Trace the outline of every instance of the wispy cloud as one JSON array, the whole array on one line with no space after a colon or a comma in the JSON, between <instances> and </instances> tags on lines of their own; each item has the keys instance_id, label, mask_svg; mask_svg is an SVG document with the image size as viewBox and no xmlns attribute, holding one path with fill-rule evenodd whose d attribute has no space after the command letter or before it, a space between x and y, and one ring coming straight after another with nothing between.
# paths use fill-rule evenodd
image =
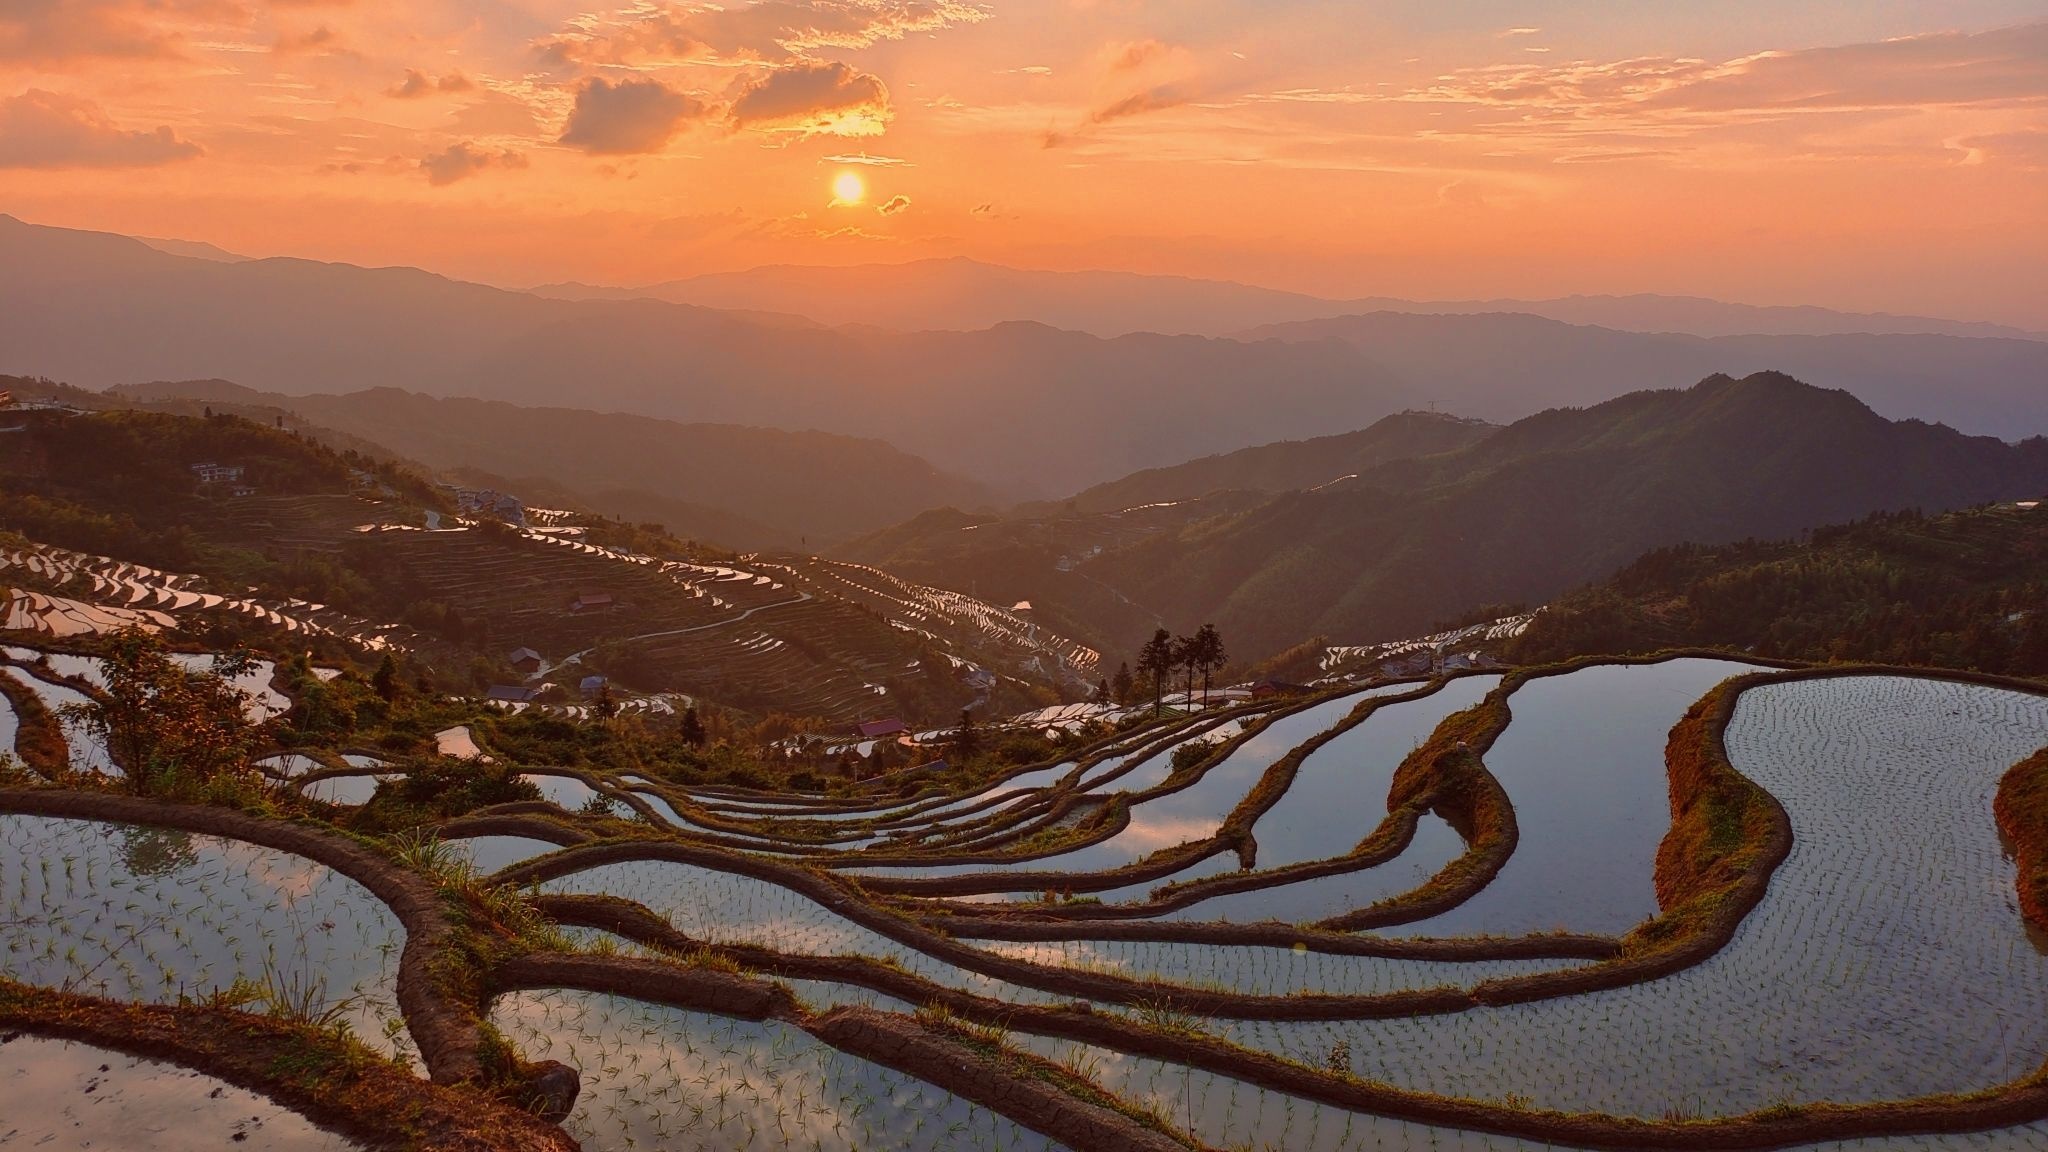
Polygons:
<instances>
[{"instance_id":1,"label":"wispy cloud","mask_svg":"<svg viewBox=\"0 0 2048 1152\"><path fill-rule=\"evenodd\" d=\"M511 150L494 151L463 141L423 158L419 165L431 185L440 186L450 184L487 169L524 169L529 165L524 154Z\"/></svg>"}]
</instances>

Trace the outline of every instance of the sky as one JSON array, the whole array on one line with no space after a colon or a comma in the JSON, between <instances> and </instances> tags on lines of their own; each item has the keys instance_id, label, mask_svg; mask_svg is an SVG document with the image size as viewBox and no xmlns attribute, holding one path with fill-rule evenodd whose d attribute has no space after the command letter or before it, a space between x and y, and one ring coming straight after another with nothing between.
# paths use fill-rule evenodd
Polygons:
<instances>
[{"instance_id":1,"label":"sky","mask_svg":"<svg viewBox=\"0 0 2048 1152\"><path fill-rule=\"evenodd\" d=\"M560 281L632 285L773 263L846 264L960 256L1036 268L1114 268L1235 280L1326 295L1467 298L1651 291L2048 326L2048 11L2040 0L1507 3L1490 0L757 0L717 4L642 0L620 7L526 0L0 0L0 211L41 223L209 242L239 253L414 266L512 287Z\"/></svg>"}]
</instances>

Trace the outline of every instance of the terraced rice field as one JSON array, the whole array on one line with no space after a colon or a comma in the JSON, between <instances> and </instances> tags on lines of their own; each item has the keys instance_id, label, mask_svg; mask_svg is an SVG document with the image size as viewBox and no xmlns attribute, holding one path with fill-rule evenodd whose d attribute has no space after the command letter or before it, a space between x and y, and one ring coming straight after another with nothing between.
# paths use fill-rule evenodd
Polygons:
<instances>
[{"instance_id":1,"label":"terraced rice field","mask_svg":"<svg viewBox=\"0 0 2048 1152\"><path fill-rule=\"evenodd\" d=\"M945 797L851 803L533 771L555 814L503 813L447 844L566 927L551 945L517 958L480 1007L526 1061L562 1061L582 1078L562 1127L588 1148L992 1149L1174 1147L1310 1150L1688 1147L1687 1140L1882 1151L2048 1147L2048 1101L2021 1088L2048 1062L2048 943L2019 916L2013 863L1990 817L2001 775L2048 742L2048 696L2012 686L1888 673L1751 674L1729 698L1710 690L1752 667L1730 660L1685 659L1377 687L1130 736ZM300 962L384 1009L354 1008L359 1033L384 1029L400 927L360 886L279 852L73 820L0 815L0 932L16 979L151 1000ZM1700 762L1762 790L1713 835L1757 849L1706 905L1658 896L1659 850L1680 842L1700 785L1676 767ZM659 814L630 839L584 806L602 791L632 789ZM1953 1097L2004 1092L2005 1113ZM1680 722L1703 696L1727 710ZM727 820L756 820L745 837L713 829ZM1513 834L1487 804L1504 795Z\"/></svg>"},{"instance_id":2,"label":"terraced rice field","mask_svg":"<svg viewBox=\"0 0 2048 1152\"><path fill-rule=\"evenodd\" d=\"M0 1036L0 1147L62 1149L150 1149L154 1152L203 1152L237 1145L289 1152L342 1152L359 1147L250 1091L192 1071L70 1041L27 1036Z\"/></svg>"},{"instance_id":3,"label":"terraced rice field","mask_svg":"<svg viewBox=\"0 0 2048 1152\"><path fill-rule=\"evenodd\" d=\"M404 933L384 905L356 883L308 860L236 841L144 827L0 814L0 952L8 975L17 980L125 1000L175 1004L180 997L202 997L246 979L324 1009L336 1007L366 1041L400 1055L410 1050L392 987Z\"/></svg>"}]
</instances>

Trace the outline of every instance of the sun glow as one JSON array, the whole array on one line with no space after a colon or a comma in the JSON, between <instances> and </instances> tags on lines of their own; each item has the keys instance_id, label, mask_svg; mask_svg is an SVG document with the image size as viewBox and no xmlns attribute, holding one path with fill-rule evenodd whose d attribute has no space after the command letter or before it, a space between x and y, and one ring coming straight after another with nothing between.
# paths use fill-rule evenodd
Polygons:
<instances>
[{"instance_id":1,"label":"sun glow","mask_svg":"<svg viewBox=\"0 0 2048 1152\"><path fill-rule=\"evenodd\" d=\"M850 171L842 171L833 178L832 189L834 196L834 203L840 205L855 205L862 202L867 194L864 179L857 173Z\"/></svg>"}]
</instances>

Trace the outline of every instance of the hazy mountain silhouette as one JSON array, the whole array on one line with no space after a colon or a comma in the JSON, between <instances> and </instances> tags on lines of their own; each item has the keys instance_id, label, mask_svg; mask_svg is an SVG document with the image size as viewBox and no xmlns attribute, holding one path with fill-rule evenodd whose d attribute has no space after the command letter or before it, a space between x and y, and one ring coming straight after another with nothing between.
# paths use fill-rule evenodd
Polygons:
<instances>
[{"instance_id":1,"label":"hazy mountain silhouette","mask_svg":"<svg viewBox=\"0 0 2048 1152\"><path fill-rule=\"evenodd\" d=\"M647 417L556 408L532 408L491 401L436 398L389 388L338 395L285 396L214 380L118 386L115 394L148 402L174 398L288 411L315 425L367 441L441 471L471 471L504 483L532 504L560 498L629 520L660 522L671 531L731 547L755 548L842 539L906 519L938 503L975 507L1001 503L997 494L879 440L728 425L681 424Z\"/></svg>"},{"instance_id":2,"label":"hazy mountain silhouette","mask_svg":"<svg viewBox=\"0 0 2048 1152\"><path fill-rule=\"evenodd\" d=\"M974 330L1009 321L1031 321L1108 337L1141 331L1171 334L1228 335L1262 325L1381 311L1440 313L1515 312L1623 330L1701 335L1766 334L1922 333L2048 339L2048 335L1994 324L1886 314L1848 313L1813 307L1763 307L1692 297L1649 295L1594 295L1535 300L1508 299L1415 301L1386 297L1333 299L1230 282L1124 272L1024 270L957 257L898 263L828 267L777 265L624 288L567 283L539 286L534 293L565 299L654 299L686 304L798 313L828 324L864 324L899 330Z\"/></svg>"},{"instance_id":3,"label":"hazy mountain silhouette","mask_svg":"<svg viewBox=\"0 0 2048 1152\"><path fill-rule=\"evenodd\" d=\"M1517 419L1538 407L1597 404L1631 388L1679 388L1712 374L1745 375L1775 369L1822 386L1847 389L1886 418L1925 420L2010 439L2048 431L2048 341L1932 335L1740 335L1706 338L1679 334L1625 332L1514 314L1430 315L1382 312L1254 329L1246 338L1342 342L1356 349L1389 378L1404 383L1445 410L1496 421Z\"/></svg>"},{"instance_id":4,"label":"hazy mountain silhouette","mask_svg":"<svg viewBox=\"0 0 2048 1152\"><path fill-rule=\"evenodd\" d=\"M1205 455L1355 427L1434 399L1443 409L1504 422L1554 405L1592 403L1644 385L1677 385L1723 369L1789 366L1818 384L1851 388L1888 416L1922 416L2012 437L2048 429L2048 343L1929 335L1699 338L1624 333L1513 315L1454 317L1379 314L1270 329L1276 338L1253 340L1138 334L1109 339L1017 321L973 332L897 332L805 326L801 321L646 300L561 301L450 280L411 268L370 269L281 258L228 263L167 255L130 238L25 225L0 218L0 370L52 376L92 387L131 381L216 377L279 393L350 392L375 387L648 415L690 423L754 425L885 439L943 469L1022 495L1048 496Z\"/></svg>"},{"instance_id":5,"label":"hazy mountain silhouette","mask_svg":"<svg viewBox=\"0 0 2048 1152\"><path fill-rule=\"evenodd\" d=\"M984 482L1049 495L1141 468L1364 422L1409 405L1402 391L1376 379L1355 350L1333 342L1297 345L1141 335L1110 341L1029 323L972 333L851 332L764 323L744 315L650 301L565 302L453 281L413 269L367 269L283 258L224 263L167 255L126 237L31 226L0 218L0 260L11 272L0 288L0 368L96 387L141 380L222 378L282 393L347 392L375 386L645 414L696 423L750 424L878 437Z\"/></svg>"}]
</instances>

